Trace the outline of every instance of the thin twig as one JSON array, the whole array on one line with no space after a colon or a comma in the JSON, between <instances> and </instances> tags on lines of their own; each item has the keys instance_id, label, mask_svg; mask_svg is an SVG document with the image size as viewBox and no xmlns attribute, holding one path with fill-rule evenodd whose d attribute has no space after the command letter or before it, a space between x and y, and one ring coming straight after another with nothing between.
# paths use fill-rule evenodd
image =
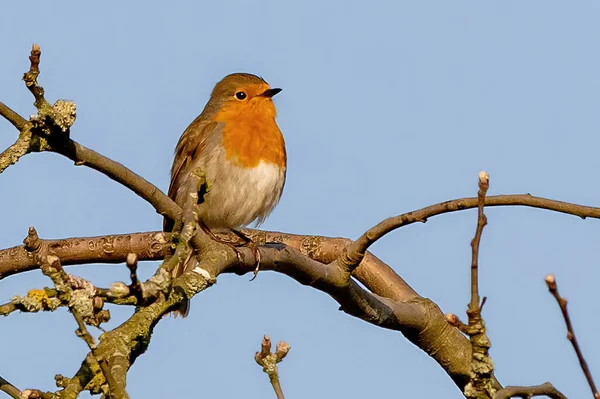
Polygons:
<instances>
[{"instance_id":1,"label":"thin twig","mask_svg":"<svg viewBox=\"0 0 600 399\"><path fill-rule=\"evenodd\" d=\"M95 349L96 345L95 341L87 329L83 320L77 309L71 306L70 310L74 317L76 321L78 326L78 330L76 332L77 336L78 336L84 340L88 346L92 351Z\"/></svg>"},{"instance_id":2,"label":"thin twig","mask_svg":"<svg viewBox=\"0 0 600 399\"><path fill-rule=\"evenodd\" d=\"M508 386L496 392L494 399L506 399L514 397L520 397L526 399L537 396L546 396L552 399L567 399L567 397L559 391L550 383L548 382L537 386Z\"/></svg>"},{"instance_id":3,"label":"thin twig","mask_svg":"<svg viewBox=\"0 0 600 399\"><path fill-rule=\"evenodd\" d=\"M269 336L265 335L261 343L261 351L255 353L255 360L259 365L263 367L263 371L268 374L272 386L278 399L285 399L280 383L278 374L277 363L281 362L286 356L291 348L286 342L281 341L277 344L275 353L271 353L271 341Z\"/></svg>"},{"instance_id":4,"label":"thin twig","mask_svg":"<svg viewBox=\"0 0 600 399\"><path fill-rule=\"evenodd\" d=\"M476 231L471 243L472 252L471 269L471 299L467 309L468 322L465 326L455 315L446 315L447 320L450 324L458 327L461 331L469 336L472 350L471 361L471 380L466 384L463 392L466 398L491 398L495 391L493 380L493 374L494 368L493 363L489 355L490 341L486 333L485 323L481 315L481 310L478 280L478 267L479 249L483 230L487 223L487 219L484 212L485 198L489 185L489 175L484 171L479 173L478 207L478 214Z\"/></svg>"},{"instance_id":5,"label":"thin twig","mask_svg":"<svg viewBox=\"0 0 600 399\"><path fill-rule=\"evenodd\" d=\"M70 284L69 277L62 267L59 257L53 256L48 256L42 260L43 265L42 269L47 276L52 279L58 292L59 296L63 295L68 297L68 306L76 321L78 326L77 335L83 339L86 343L104 375L109 387L111 393L111 397L118 398L122 398L127 397L123 387L120 387L116 382L110 371L110 367L106 361L96 354L96 344L94 339L86 328L84 320L76 306L74 301L71 300L73 296L73 288ZM26 239L27 245L34 245L31 243L36 241L37 235L34 228L30 228L28 236Z\"/></svg>"},{"instance_id":6,"label":"thin twig","mask_svg":"<svg viewBox=\"0 0 600 399\"><path fill-rule=\"evenodd\" d=\"M586 361L585 360L575 334L567 307L567 300L559 295L556 279L554 275L550 274L545 279L547 285L550 293L554 296L561 310L567 329L567 338L571 343L575 351L582 370L586 378L595 399L600 399L600 395L597 389Z\"/></svg>"},{"instance_id":7,"label":"thin twig","mask_svg":"<svg viewBox=\"0 0 600 399\"><path fill-rule=\"evenodd\" d=\"M39 45L33 43L31 52L29 57L30 61L30 67L29 71L24 74L23 79L27 87L31 92L35 99L35 106L39 109L44 106L48 105L44 97L44 89L38 85L37 78L40 72L39 67L41 52Z\"/></svg>"},{"instance_id":8,"label":"thin twig","mask_svg":"<svg viewBox=\"0 0 600 399\"><path fill-rule=\"evenodd\" d=\"M431 217L447 213L477 208L479 203L479 198L461 198L447 201L396 216L385 219L367 231L360 237L345 248L346 253L344 261L351 272L363 259L368 248L375 242L387 234L399 228L419 222L424 223ZM591 207L570 203L533 196L529 194L514 194L510 195L486 196L485 201L485 207L508 206L525 206L578 216L584 219L588 217L598 219L600 218L600 207Z\"/></svg>"},{"instance_id":9,"label":"thin twig","mask_svg":"<svg viewBox=\"0 0 600 399\"><path fill-rule=\"evenodd\" d=\"M138 256L134 253L128 253L126 260L126 265L130 271L130 275L131 283L129 288L132 295L138 298L138 302L141 304L142 298L143 300L142 286L138 278L137 273Z\"/></svg>"},{"instance_id":10,"label":"thin twig","mask_svg":"<svg viewBox=\"0 0 600 399\"><path fill-rule=\"evenodd\" d=\"M40 72L39 67L41 52L39 45L33 44L30 57L30 69L23 76L26 85L35 98L35 105L41 117L36 122L49 129L42 129L52 137L44 137L51 145L36 149L56 152L74 161L76 165L85 165L102 173L133 191L152 205L162 215L177 221L181 216L181 209L171 199L155 186L119 163L103 156L70 139L65 132L75 120L68 114L74 111L74 104L62 104L59 100L53 109L44 98L44 90L37 80ZM27 152L34 150L28 146L20 145L15 149L16 144L4 152L0 160L5 159L0 165L5 164L4 168L0 167L0 172ZM27 121L2 104L0 108L0 114L17 126L26 127ZM67 125L62 119L69 119ZM55 129L56 125L62 129Z\"/></svg>"},{"instance_id":11,"label":"thin twig","mask_svg":"<svg viewBox=\"0 0 600 399\"><path fill-rule=\"evenodd\" d=\"M489 185L489 177L486 172L481 172L479 176L478 207L478 216L475 236L471 242L472 251L471 272L471 300L467 314L472 313L474 318L480 318L480 301L478 281L478 266L479 248L483 230L487 223L487 218L484 212L485 198ZM468 324L472 324L470 320Z\"/></svg>"},{"instance_id":12,"label":"thin twig","mask_svg":"<svg viewBox=\"0 0 600 399\"><path fill-rule=\"evenodd\" d=\"M96 344L94 339L87 329L83 320L76 308L71 306L70 310L74 317L77 323L78 327L76 334L84 340L88 346L92 354L99 365L104 375L112 395L113 394L117 394L114 387L118 386L113 377L111 373L110 368L107 362L97 356L96 349ZM120 396L113 396L116 397L122 397Z\"/></svg>"}]
</instances>

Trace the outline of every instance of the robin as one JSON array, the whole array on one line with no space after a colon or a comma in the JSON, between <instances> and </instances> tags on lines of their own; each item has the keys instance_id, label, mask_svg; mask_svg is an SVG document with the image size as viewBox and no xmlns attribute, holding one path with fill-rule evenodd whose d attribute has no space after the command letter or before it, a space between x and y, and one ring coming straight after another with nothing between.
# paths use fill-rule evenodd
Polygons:
<instances>
[{"instance_id":1,"label":"robin","mask_svg":"<svg viewBox=\"0 0 600 399\"><path fill-rule=\"evenodd\" d=\"M280 199L286 178L286 150L283 136L275 120L277 110L271 98L282 90L270 87L261 77L244 73L235 73L227 76L217 83L202 113L189 125L180 138L175 150L175 156L171 171L171 181L168 194L178 205L183 206L188 195L187 184L191 171L199 167L205 174L210 190L203 196L203 202L198 205L199 223L214 238L212 231L227 229L233 231L248 242L248 238L235 229L254 223L260 225L273 210ZM192 257L189 261L173 270L173 276L177 277L196 266L196 260ZM185 303L176 313L186 316L189 310L189 303ZM165 218L164 231L171 231L174 222ZM257 256L257 269L260 260Z\"/></svg>"}]
</instances>

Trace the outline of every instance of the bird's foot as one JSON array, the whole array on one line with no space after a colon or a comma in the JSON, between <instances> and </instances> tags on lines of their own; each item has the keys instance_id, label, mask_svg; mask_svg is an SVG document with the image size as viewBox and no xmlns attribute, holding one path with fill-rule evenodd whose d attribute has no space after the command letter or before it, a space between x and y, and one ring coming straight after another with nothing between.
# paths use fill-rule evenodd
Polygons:
<instances>
[{"instance_id":1,"label":"bird's foot","mask_svg":"<svg viewBox=\"0 0 600 399\"><path fill-rule=\"evenodd\" d=\"M256 266L254 272L254 276L250 281L255 279L260 269L260 264L261 258L258 246L252 239L242 232L235 229L230 229L234 234L244 241L241 246L245 247L249 247L253 252ZM226 245L232 249L235 253L237 257L239 263L242 264L243 260L241 253L238 249L237 246L228 241L224 240L217 236L201 221L198 222L201 228L210 238L219 243Z\"/></svg>"},{"instance_id":2,"label":"bird's foot","mask_svg":"<svg viewBox=\"0 0 600 399\"><path fill-rule=\"evenodd\" d=\"M199 224L199 225L204 232L213 240L219 243L227 246L231 248L235 253L239 263L243 263L243 259L241 254L240 252L235 245L228 241L224 240L217 236L207 227L205 223L203 223L200 219Z\"/></svg>"},{"instance_id":3,"label":"bird's foot","mask_svg":"<svg viewBox=\"0 0 600 399\"><path fill-rule=\"evenodd\" d=\"M261 258L258 246L252 239L242 232L233 228L231 231L244 241L242 246L250 248L253 252L256 266L254 271L254 275L250 281L252 281L256 278L258 273L260 269L260 264Z\"/></svg>"}]
</instances>

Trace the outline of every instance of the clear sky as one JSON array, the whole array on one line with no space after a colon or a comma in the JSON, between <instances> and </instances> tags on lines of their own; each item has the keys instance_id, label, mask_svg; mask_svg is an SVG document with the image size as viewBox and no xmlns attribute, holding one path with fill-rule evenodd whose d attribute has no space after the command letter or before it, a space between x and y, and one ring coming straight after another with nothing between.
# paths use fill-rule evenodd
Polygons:
<instances>
[{"instance_id":1,"label":"clear sky","mask_svg":"<svg viewBox=\"0 0 600 399\"><path fill-rule=\"evenodd\" d=\"M202 109L215 82L228 73L241 71L258 74L284 91L276 97L279 124L286 138L289 158L287 181L280 205L263 226L267 229L355 238L381 219L449 199L476 195L478 171L486 169L491 177L490 194L526 193L600 207L599 185L600 77L600 1L336 1L306 0L297 2L240 0L236 1L5 2L0 13L0 99L25 116L33 113L32 99L21 80L32 42L42 45L41 81L50 100L65 98L76 101L79 113L71 137L126 165L166 191L174 147L181 133ZM165 398L179 395L222 398L274 398L268 379L252 359L264 333L293 346L280 369L283 388L288 398L332 398L463 397L439 366L397 332L380 329L338 311L338 306L330 297L276 273L264 272L251 284L248 277L221 276L218 284L194 298L188 319L165 319L157 326L148 352L137 360L129 375L128 388L132 398ZM598 287L600 222L538 210L514 208L490 209L481 249L481 293L489 298L484 309L498 378L504 385L537 384L549 380L571 398L591 397L569 341L558 307L544 285L544 275L555 272L562 295L567 297L576 332L593 373L600 384L599 306ZM32 154L0 175L1 248L20 244L31 224L46 238L98 235L161 229L161 219L147 203L100 174L54 154ZM423 225L413 225L391 234L372 248L421 294L437 302L443 311L464 315L469 298L470 243L476 223L474 210L435 217ZM74 333L76 323L64 308L53 314L13 314L0 321L2 343L0 374L18 386L54 390L53 374L72 375L89 349ZM0 301L50 283L39 271L0 281ZM128 278L125 266L97 265L69 269L101 286ZM0 148L8 147L18 136L10 124L0 120ZM115 327L132 311L111 308ZM142 274L148 277L157 263L144 264Z\"/></svg>"}]
</instances>

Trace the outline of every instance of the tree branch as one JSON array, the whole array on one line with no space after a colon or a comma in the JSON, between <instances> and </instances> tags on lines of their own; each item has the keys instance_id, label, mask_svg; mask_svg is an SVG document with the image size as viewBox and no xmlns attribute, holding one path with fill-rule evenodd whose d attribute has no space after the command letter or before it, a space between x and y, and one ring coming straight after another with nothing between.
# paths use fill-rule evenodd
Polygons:
<instances>
[{"instance_id":1,"label":"tree branch","mask_svg":"<svg viewBox=\"0 0 600 399\"><path fill-rule=\"evenodd\" d=\"M38 85L37 78L40 72L39 67L41 52L39 45L33 43L31 52L29 57L30 61L30 67L29 71L24 74L23 79L27 87L33 95L35 99L34 105L39 109L43 107L48 105L44 97L44 89Z\"/></svg>"},{"instance_id":2,"label":"tree branch","mask_svg":"<svg viewBox=\"0 0 600 399\"><path fill-rule=\"evenodd\" d=\"M553 399L566 399L568 398L559 391L550 383L547 382L541 385L525 387L523 386L508 386L496 392L494 399L506 399L514 397L520 397L526 399L537 396L546 396Z\"/></svg>"},{"instance_id":3,"label":"tree branch","mask_svg":"<svg viewBox=\"0 0 600 399\"><path fill-rule=\"evenodd\" d=\"M31 148L32 134L29 129L24 129L20 134L16 142L3 151L0 155L0 173L2 173L5 169L14 164L22 157L32 151Z\"/></svg>"},{"instance_id":4,"label":"tree branch","mask_svg":"<svg viewBox=\"0 0 600 399\"><path fill-rule=\"evenodd\" d=\"M443 203L385 220L367 232L354 243L348 240L253 231L258 239L274 234L272 241L283 242L291 246L263 245L260 249L263 268L278 271L331 295L347 313L379 326L401 331L406 337L433 357L462 389L470 379L471 350L465 338L447 323L437 305L416 293L390 267L366 252L372 243L394 229L444 213L481 206L476 198L466 198ZM214 257L216 244L200 234L190 236L190 244L200 250L199 266L172 281L166 297L137 309L133 316L120 326L106 333L97 348L99 357L121 368L125 373L138 356L146 350L154 326L162 317L187 299L209 287L222 272L246 273L254 269L253 257L248 248L240 248L244 261L240 264L232 250L222 250ZM44 90L38 84L40 48L34 44L31 55L31 69L23 78L34 96L39 115L32 122L32 134L39 142L36 147L28 146L31 151L50 150L68 157L78 165L87 165L129 188L148 202L161 214L179 222L183 211L155 186L122 165L78 144L69 138L69 129L75 118L73 103L63 102L50 107L44 98ZM142 233L119 236L98 237L84 241L78 239L47 241L34 237L23 246L0 251L0 278L23 271L36 268L35 257L44 254L60 253L64 263L123 262L128 253L137 253L140 260L159 259L169 255L167 235L160 233ZM489 197L485 199L485 206L520 205L542 208L587 217L600 217L600 208L592 208L524 195ZM74 397L83 389L99 391L93 381L99 373L90 354L74 378L64 380L64 398ZM164 262L160 270L182 259L178 256ZM351 274L368 288L364 290L351 278ZM118 374L124 387L126 374ZM298 247L308 258L290 246ZM115 254L116 246L125 252Z\"/></svg>"},{"instance_id":5,"label":"tree branch","mask_svg":"<svg viewBox=\"0 0 600 399\"><path fill-rule=\"evenodd\" d=\"M478 204L478 198L463 198L448 201L386 219L370 229L355 241L347 247L346 262L350 269L360 263L367 250L372 244L385 235L401 227L418 222L425 223L431 217L447 213L476 208ZM485 207L508 206L524 206L548 210L578 216L584 219L588 217L600 219L600 208L580 205L533 196L529 194L516 194L510 195L486 196Z\"/></svg>"},{"instance_id":6,"label":"tree branch","mask_svg":"<svg viewBox=\"0 0 600 399\"><path fill-rule=\"evenodd\" d=\"M580 364L582 370L595 399L600 399L600 395L596 387L587 363L584 358L573 328L567 306L567 300L559 295L555 276L551 274L545 277L545 280L550 292L556 300L561 310L567 329L567 339L571 342Z\"/></svg>"},{"instance_id":7,"label":"tree branch","mask_svg":"<svg viewBox=\"0 0 600 399\"><path fill-rule=\"evenodd\" d=\"M487 218L484 213L485 199L486 194L489 187L489 175L485 172L481 172L479 176L478 207L478 214L476 232L471 244L472 250L471 275L471 299L468 312L470 318L474 318L476 322L481 318L480 309L480 301L478 281L478 263L480 243L484 227L487 225Z\"/></svg>"},{"instance_id":8,"label":"tree branch","mask_svg":"<svg viewBox=\"0 0 600 399\"><path fill-rule=\"evenodd\" d=\"M0 391L2 391L9 395L11 397L15 399L21 399L23 398L22 393L20 390L6 380L0 376Z\"/></svg>"},{"instance_id":9,"label":"tree branch","mask_svg":"<svg viewBox=\"0 0 600 399\"><path fill-rule=\"evenodd\" d=\"M262 367L264 372L269 376L269 379L278 399L285 399L279 380L277 364L281 362L287 355L291 347L284 341L279 342L276 347L276 352L271 353L271 341L269 336L265 335L261 344L261 351L255 354L255 362Z\"/></svg>"},{"instance_id":10,"label":"tree branch","mask_svg":"<svg viewBox=\"0 0 600 399\"><path fill-rule=\"evenodd\" d=\"M34 96L38 115L30 123L6 106L0 103L0 114L21 130L20 136L16 143L0 154L0 173L9 166L15 163L21 156L34 151L52 151L60 154L74 161L76 165L85 165L102 173L130 189L151 204L159 214L178 221L182 211L170 198L149 182L121 164L99 154L70 139L69 130L75 119L75 103L59 100L52 106L44 99L44 89L38 84L39 66L41 53L39 45L34 44L31 51L29 71L25 73L23 79L27 87Z\"/></svg>"},{"instance_id":11,"label":"tree branch","mask_svg":"<svg viewBox=\"0 0 600 399\"><path fill-rule=\"evenodd\" d=\"M478 198L462 198L444 202L387 219L368 231L351 245L349 239L298 235L280 232L266 232L248 229L243 231L256 243L281 242L302 250L308 255L323 262L330 262L341 254L341 249L347 248L347 252L361 252L378 239L395 229L418 222L423 222L432 217L442 214L476 208L478 204ZM168 252L169 235L161 232L148 232L96 237L87 237L46 241L47 250L61 258L64 265L96 263L122 263L130 252L136 253L141 261L162 259ZM578 216L584 219L588 217L600 220L600 208L593 207L536 197L526 194L486 196L485 207L508 206L525 206ZM0 279L22 272L38 268L22 246L18 246L0 250ZM381 295L392 297L397 293L384 287L390 284L385 283L373 291ZM376 263L385 266L369 276L381 273L388 277L394 274L393 270L377 259ZM229 239L235 243L236 237L229 234ZM399 280L393 280L391 285L398 284ZM403 290L409 287L402 281ZM368 245L363 247L364 240L368 240ZM411 294L404 299L409 299L415 295Z\"/></svg>"},{"instance_id":12,"label":"tree branch","mask_svg":"<svg viewBox=\"0 0 600 399\"><path fill-rule=\"evenodd\" d=\"M490 341L487 335L484 321L481 315L481 310L485 301L480 304L480 300L478 280L478 268L479 248L483 230L487 223L487 218L484 212L485 200L489 185L489 175L484 171L479 173L478 208L478 215L475 235L471 242L472 253L471 268L471 299L467 310L468 324L462 323L457 315L447 313L446 318L449 324L457 328L469 337L472 351L471 360L471 371L469 381L464 388L465 397L474 399L485 398L492 398L499 387L495 386L493 374L494 368L493 363L489 355Z\"/></svg>"},{"instance_id":13,"label":"tree branch","mask_svg":"<svg viewBox=\"0 0 600 399\"><path fill-rule=\"evenodd\" d=\"M22 117L5 104L0 101L0 115L10 122L17 130L21 131L25 129L27 125L27 120Z\"/></svg>"},{"instance_id":14,"label":"tree branch","mask_svg":"<svg viewBox=\"0 0 600 399\"><path fill-rule=\"evenodd\" d=\"M478 210L478 215L475 235L471 243L472 250L471 273L471 300L467 309L468 320L467 333L469 336L472 349L471 369L472 375L471 381L467 385L464 390L466 398L491 398L496 390L492 383L494 367L489 354L491 343L487 335L484 321L481 315L481 311L478 278L478 265L480 243L484 227L487 225L487 218L484 212L485 199L489 186L489 177L487 172L483 171L479 173Z\"/></svg>"},{"instance_id":15,"label":"tree branch","mask_svg":"<svg viewBox=\"0 0 600 399\"><path fill-rule=\"evenodd\" d=\"M80 144L73 140L69 140L65 142L53 144L50 150L66 157L72 160L76 166L84 165L105 174L106 176L128 188L152 205L159 214L166 216L174 220L178 220L181 216L181 209L166 195L162 191L142 177L132 171L123 165L104 156Z\"/></svg>"}]
</instances>

